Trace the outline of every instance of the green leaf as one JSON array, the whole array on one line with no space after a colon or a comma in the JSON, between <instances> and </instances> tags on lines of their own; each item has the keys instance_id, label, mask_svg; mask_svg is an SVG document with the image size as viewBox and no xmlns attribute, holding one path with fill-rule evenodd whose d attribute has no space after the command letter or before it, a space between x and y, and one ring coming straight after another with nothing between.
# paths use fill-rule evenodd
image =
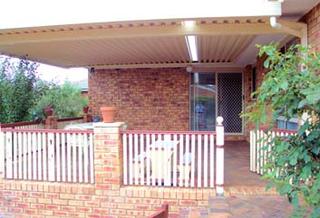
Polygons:
<instances>
[{"instance_id":1,"label":"green leaf","mask_svg":"<svg viewBox=\"0 0 320 218\"><path fill-rule=\"evenodd\" d=\"M307 165L302 168L301 178L304 179L305 179L309 178L312 172L311 171L311 166L309 165Z\"/></svg>"},{"instance_id":2,"label":"green leaf","mask_svg":"<svg viewBox=\"0 0 320 218\"><path fill-rule=\"evenodd\" d=\"M317 104L320 100L320 85L318 84L319 85L315 85L311 87L301 91L306 97L307 102L310 104Z\"/></svg>"},{"instance_id":3,"label":"green leaf","mask_svg":"<svg viewBox=\"0 0 320 218\"><path fill-rule=\"evenodd\" d=\"M298 105L299 110L300 109L304 107L307 103L307 101L308 100L304 99L300 101Z\"/></svg>"},{"instance_id":4,"label":"green leaf","mask_svg":"<svg viewBox=\"0 0 320 218\"><path fill-rule=\"evenodd\" d=\"M282 81L280 84L280 88L284 90L286 90L288 87L288 81L286 80Z\"/></svg>"},{"instance_id":5,"label":"green leaf","mask_svg":"<svg viewBox=\"0 0 320 218\"><path fill-rule=\"evenodd\" d=\"M292 193L292 198L291 203L292 203L294 207L299 207L299 198L297 193L295 192L296 193Z\"/></svg>"},{"instance_id":6,"label":"green leaf","mask_svg":"<svg viewBox=\"0 0 320 218\"><path fill-rule=\"evenodd\" d=\"M320 216L320 207L318 206L319 207L315 207L312 212L311 217L312 218L319 218Z\"/></svg>"},{"instance_id":7,"label":"green leaf","mask_svg":"<svg viewBox=\"0 0 320 218\"><path fill-rule=\"evenodd\" d=\"M289 184L283 184L283 185L279 187L279 192L282 196L283 195L290 193L292 190L292 186Z\"/></svg>"}]
</instances>

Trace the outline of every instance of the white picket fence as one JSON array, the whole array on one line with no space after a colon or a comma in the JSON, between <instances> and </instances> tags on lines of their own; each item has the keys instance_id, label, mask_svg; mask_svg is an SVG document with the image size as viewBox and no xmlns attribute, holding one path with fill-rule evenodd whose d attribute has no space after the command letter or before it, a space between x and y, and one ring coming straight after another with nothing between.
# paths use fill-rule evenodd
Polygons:
<instances>
[{"instance_id":1,"label":"white picket fence","mask_svg":"<svg viewBox=\"0 0 320 218\"><path fill-rule=\"evenodd\" d=\"M215 132L164 132L159 131L155 132L151 131L124 131L122 136L123 150L123 155L124 185L131 185L164 186L193 187L214 187L215 183Z\"/></svg>"},{"instance_id":2,"label":"white picket fence","mask_svg":"<svg viewBox=\"0 0 320 218\"><path fill-rule=\"evenodd\" d=\"M93 131L52 130L36 129L0 129L0 171L4 173L4 178L8 179L23 180L33 180L42 181L63 182L94 183L93 152Z\"/></svg>"},{"instance_id":3,"label":"white picket fence","mask_svg":"<svg viewBox=\"0 0 320 218\"><path fill-rule=\"evenodd\" d=\"M271 143L273 139L277 136L284 137L295 134L295 131L285 130L280 129L268 130L257 129L255 130L251 130L250 133L250 171L258 173L258 174L262 175L266 172L265 171L264 167L269 157L269 154L273 145Z\"/></svg>"}]
</instances>

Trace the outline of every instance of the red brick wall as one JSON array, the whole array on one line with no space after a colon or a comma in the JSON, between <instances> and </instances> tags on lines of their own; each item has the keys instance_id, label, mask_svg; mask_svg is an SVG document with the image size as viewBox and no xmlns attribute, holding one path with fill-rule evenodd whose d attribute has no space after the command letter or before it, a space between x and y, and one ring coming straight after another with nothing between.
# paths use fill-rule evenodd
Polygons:
<instances>
[{"instance_id":1,"label":"red brick wall","mask_svg":"<svg viewBox=\"0 0 320 218\"><path fill-rule=\"evenodd\" d=\"M189 75L184 68L160 68L156 69L132 69L110 70L97 70L89 75L89 96L90 106L94 115L100 115L99 107L103 106L116 106L118 110L116 117L116 121L125 121L128 125L128 129L168 130L189 130Z\"/></svg>"},{"instance_id":2,"label":"red brick wall","mask_svg":"<svg viewBox=\"0 0 320 218\"><path fill-rule=\"evenodd\" d=\"M320 51L320 4L317 5L317 6L313 8L310 12L306 14L303 20L307 23L308 27L308 44L310 45L317 50Z\"/></svg>"},{"instance_id":3,"label":"red brick wall","mask_svg":"<svg viewBox=\"0 0 320 218\"><path fill-rule=\"evenodd\" d=\"M244 108L246 111L246 108L252 101L251 95L252 91L252 67L251 65L247 65L244 69L243 73L244 87ZM247 122L245 122L245 135L248 136L249 134L250 129L252 129L252 124Z\"/></svg>"},{"instance_id":4,"label":"red brick wall","mask_svg":"<svg viewBox=\"0 0 320 218\"><path fill-rule=\"evenodd\" d=\"M82 185L63 183L55 183L11 181L6 181L1 185L5 188L0 190L0 214L5 217L23 217L27 218L34 217L85 217L96 218L100 217L111 218L119 217L126 218L139 218L146 217L150 215L160 208L162 204L169 203L169 209L170 217L177 217L181 209L186 208L208 208L208 199L215 196L215 189L209 189L174 188L150 187L123 187L116 189L113 184L105 185Z\"/></svg>"},{"instance_id":5,"label":"red brick wall","mask_svg":"<svg viewBox=\"0 0 320 218\"><path fill-rule=\"evenodd\" d=\"M254 99L252 99L251 95L253 91L252 82L252 74L253 66L251 65L247 65L244 69L243 73L244 77L244 98L245 110L251 104ZM260 86L262 82L264 77L268 71L264 66L265 57L257 57L255 66L256 68L256 89ZM249 131L255 128L255 124L251 122L246 121L245 124L245 135L248 141L249 134Z\"/></svg>"}]
</instances>

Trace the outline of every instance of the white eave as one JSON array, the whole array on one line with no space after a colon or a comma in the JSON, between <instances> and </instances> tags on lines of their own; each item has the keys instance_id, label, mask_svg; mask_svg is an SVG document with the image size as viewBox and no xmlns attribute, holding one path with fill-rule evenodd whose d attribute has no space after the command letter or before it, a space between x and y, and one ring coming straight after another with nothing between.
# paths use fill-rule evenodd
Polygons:
<instances>
[{"instance_id":1,"label":"white eave","mask_svg":"<svg viewBox=\"0 0 320 218\"><path fill-rule=\"evenodd\" d=\"M140 0L136 1L130 0L103 1L99 0L82 1L80 0L70 0L42 1L34 0L24 1L12 0L7 2L5 8L0 14L0 29L4 29L43 26L61 25L68 24L103 23L124 22L156 20L167 20L207 18L229 18L252 17L260 17L281 16L281 3L276 0L203 0L199 1L189 0Z\"/></svg>"}]
</instances>

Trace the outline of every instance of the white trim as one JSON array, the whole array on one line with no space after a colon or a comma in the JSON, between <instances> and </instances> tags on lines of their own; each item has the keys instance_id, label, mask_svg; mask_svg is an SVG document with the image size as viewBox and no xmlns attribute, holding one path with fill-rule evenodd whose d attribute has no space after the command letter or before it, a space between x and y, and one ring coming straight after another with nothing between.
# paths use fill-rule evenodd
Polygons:
<instances>
[{"instance_id":1,"label":"white trim","mask_svg":"<svg viewBox=\"0 0 320 218\"><path fill-rule=\"evenodd\" d=\"M19 13L11 13L14 8L16 1L12 1L11 6L9 3L9 8L0 15L1 23L0 28L19 28L29 26L41 26L65 24L107 22L141 21L146 20L181 19L185 19L207 17L254 17L277 16L281 16L281 3L277 1L259 0L224 0L222 1L202 0L200 4L190 0L180 1L164 0L160 1L154 0L129 1L125 0L109 1L105 3L102 1L92 0L94 1L64 1L62 6L62 1L57 1L61 3L51 4L49 8L44 4L39 4L35 10L20 10ZM21 8L27 8L36 2L35 1L19 2ZM72 16L70 16L70 10L72 10ZM28 15L32 12L32 16Z\"/></svg>"}]
</instances>

